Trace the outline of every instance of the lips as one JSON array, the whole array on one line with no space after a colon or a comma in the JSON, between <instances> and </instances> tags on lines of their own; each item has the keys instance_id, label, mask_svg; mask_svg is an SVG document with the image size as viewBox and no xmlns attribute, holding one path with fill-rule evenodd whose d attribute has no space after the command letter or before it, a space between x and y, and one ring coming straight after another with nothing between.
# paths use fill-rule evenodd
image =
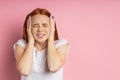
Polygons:
<instances>
[{"instance_id":1,"label":"lips","mask_svg":"<svg viewBox=\"0 0 120 80\"><path fill-rule=\"evenodd\" d=\"M40 38L44 37L46 35L44 34L36 34L37 37Z\"/></svg>"}]
</instances>

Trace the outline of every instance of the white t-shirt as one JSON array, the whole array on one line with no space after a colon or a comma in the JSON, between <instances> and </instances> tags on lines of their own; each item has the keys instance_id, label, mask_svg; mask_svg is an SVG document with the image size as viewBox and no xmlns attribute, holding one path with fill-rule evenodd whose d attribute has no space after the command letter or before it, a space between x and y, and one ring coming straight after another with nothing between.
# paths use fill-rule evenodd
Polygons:
<instances>
[{"instance_id":1,"label":"white t-shirt","mask_svg":"<svg viewBox=\"0 0 120 80\"><path fill-rule=\"evenodd\" d=\"M63 80L63 67L60 68L57 72L53 73L51 73L48 69L46 60L47 48L46 48L41 51L37 51L36 47L34 47L33 58L33 63L32 70L29 76L25 77L26 76L21 75L21 80ZM68 43L67 40L63 39L58 39L60 40L56 40L55 43L55 47L57 48L64 44L67 44ZM23 39L19 39L14 45L14 51L15 49L15 45L18 44L22 46L24 49L27 45L27 44L25 40ZM69 51L69 48L68 49Z\"/></svg>"}]
</instances>

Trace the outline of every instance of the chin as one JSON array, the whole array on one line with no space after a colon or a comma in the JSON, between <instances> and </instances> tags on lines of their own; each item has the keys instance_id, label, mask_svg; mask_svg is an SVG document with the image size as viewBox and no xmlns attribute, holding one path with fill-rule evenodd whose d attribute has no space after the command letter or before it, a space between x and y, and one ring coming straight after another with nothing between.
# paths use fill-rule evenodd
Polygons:
<instances>
[{"instance_id":1,"label":"chin","mask_svg":"<svg viewBox=\"0 0 120 80\"><path fill-rule=\"evenodd\" d=\"M35 40L38 42L44 42L48 40L45 38L41 39L37 38Z\"/></svg>"}]
</instances>

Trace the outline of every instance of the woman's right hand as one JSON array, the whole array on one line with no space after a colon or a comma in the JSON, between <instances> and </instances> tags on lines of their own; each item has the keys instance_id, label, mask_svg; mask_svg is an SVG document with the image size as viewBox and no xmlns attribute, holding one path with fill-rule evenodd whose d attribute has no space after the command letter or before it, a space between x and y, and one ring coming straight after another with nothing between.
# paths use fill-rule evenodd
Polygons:
<instances>
[{"instance_id":1,"label":"woman's right hand","mask_svg":"<svg viewBox=\"0 0 120 80\"><path fill-rule=\"evenodd\" d=\"M31 41L35 42L34 41L34 38L32 33L31 30L31 16L29 16L29 18L27 20L27 30L28 38L28 42Z\"/></svg>"}]
</instances>

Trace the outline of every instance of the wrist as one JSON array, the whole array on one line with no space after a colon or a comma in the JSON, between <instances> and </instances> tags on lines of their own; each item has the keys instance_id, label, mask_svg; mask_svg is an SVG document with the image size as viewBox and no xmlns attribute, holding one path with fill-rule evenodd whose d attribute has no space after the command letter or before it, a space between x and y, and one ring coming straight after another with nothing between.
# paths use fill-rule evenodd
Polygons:
<instances>
[{"instance_id":1,"label":"wrist","mask_svg":"<svg viewBox=\"0 0 120 80\"><path fill-rule=\"evenodd\" d=\"M34 45L34 40L33 39L29 39L28 42L28 44Z\"/></svg>"},{"instance_id":2,"label":"wrist","mask_svg":"<svg viewBox=\"0 0 120 80\"><path fill-rule=\"evenodd\" d=\"M54 41L54 37L50 36L48 39L48 41Z\"/></svg>"},{"instance_id":3,"label":"wrist","mask_svg":"<svg viewBox=\"0 0 120 80\"><path fill-rule=\"evenodd\" d=\"M54 38L49 38L48 41L48 45L50 43L54 43Z\"/></svg>"}]
</instances>

